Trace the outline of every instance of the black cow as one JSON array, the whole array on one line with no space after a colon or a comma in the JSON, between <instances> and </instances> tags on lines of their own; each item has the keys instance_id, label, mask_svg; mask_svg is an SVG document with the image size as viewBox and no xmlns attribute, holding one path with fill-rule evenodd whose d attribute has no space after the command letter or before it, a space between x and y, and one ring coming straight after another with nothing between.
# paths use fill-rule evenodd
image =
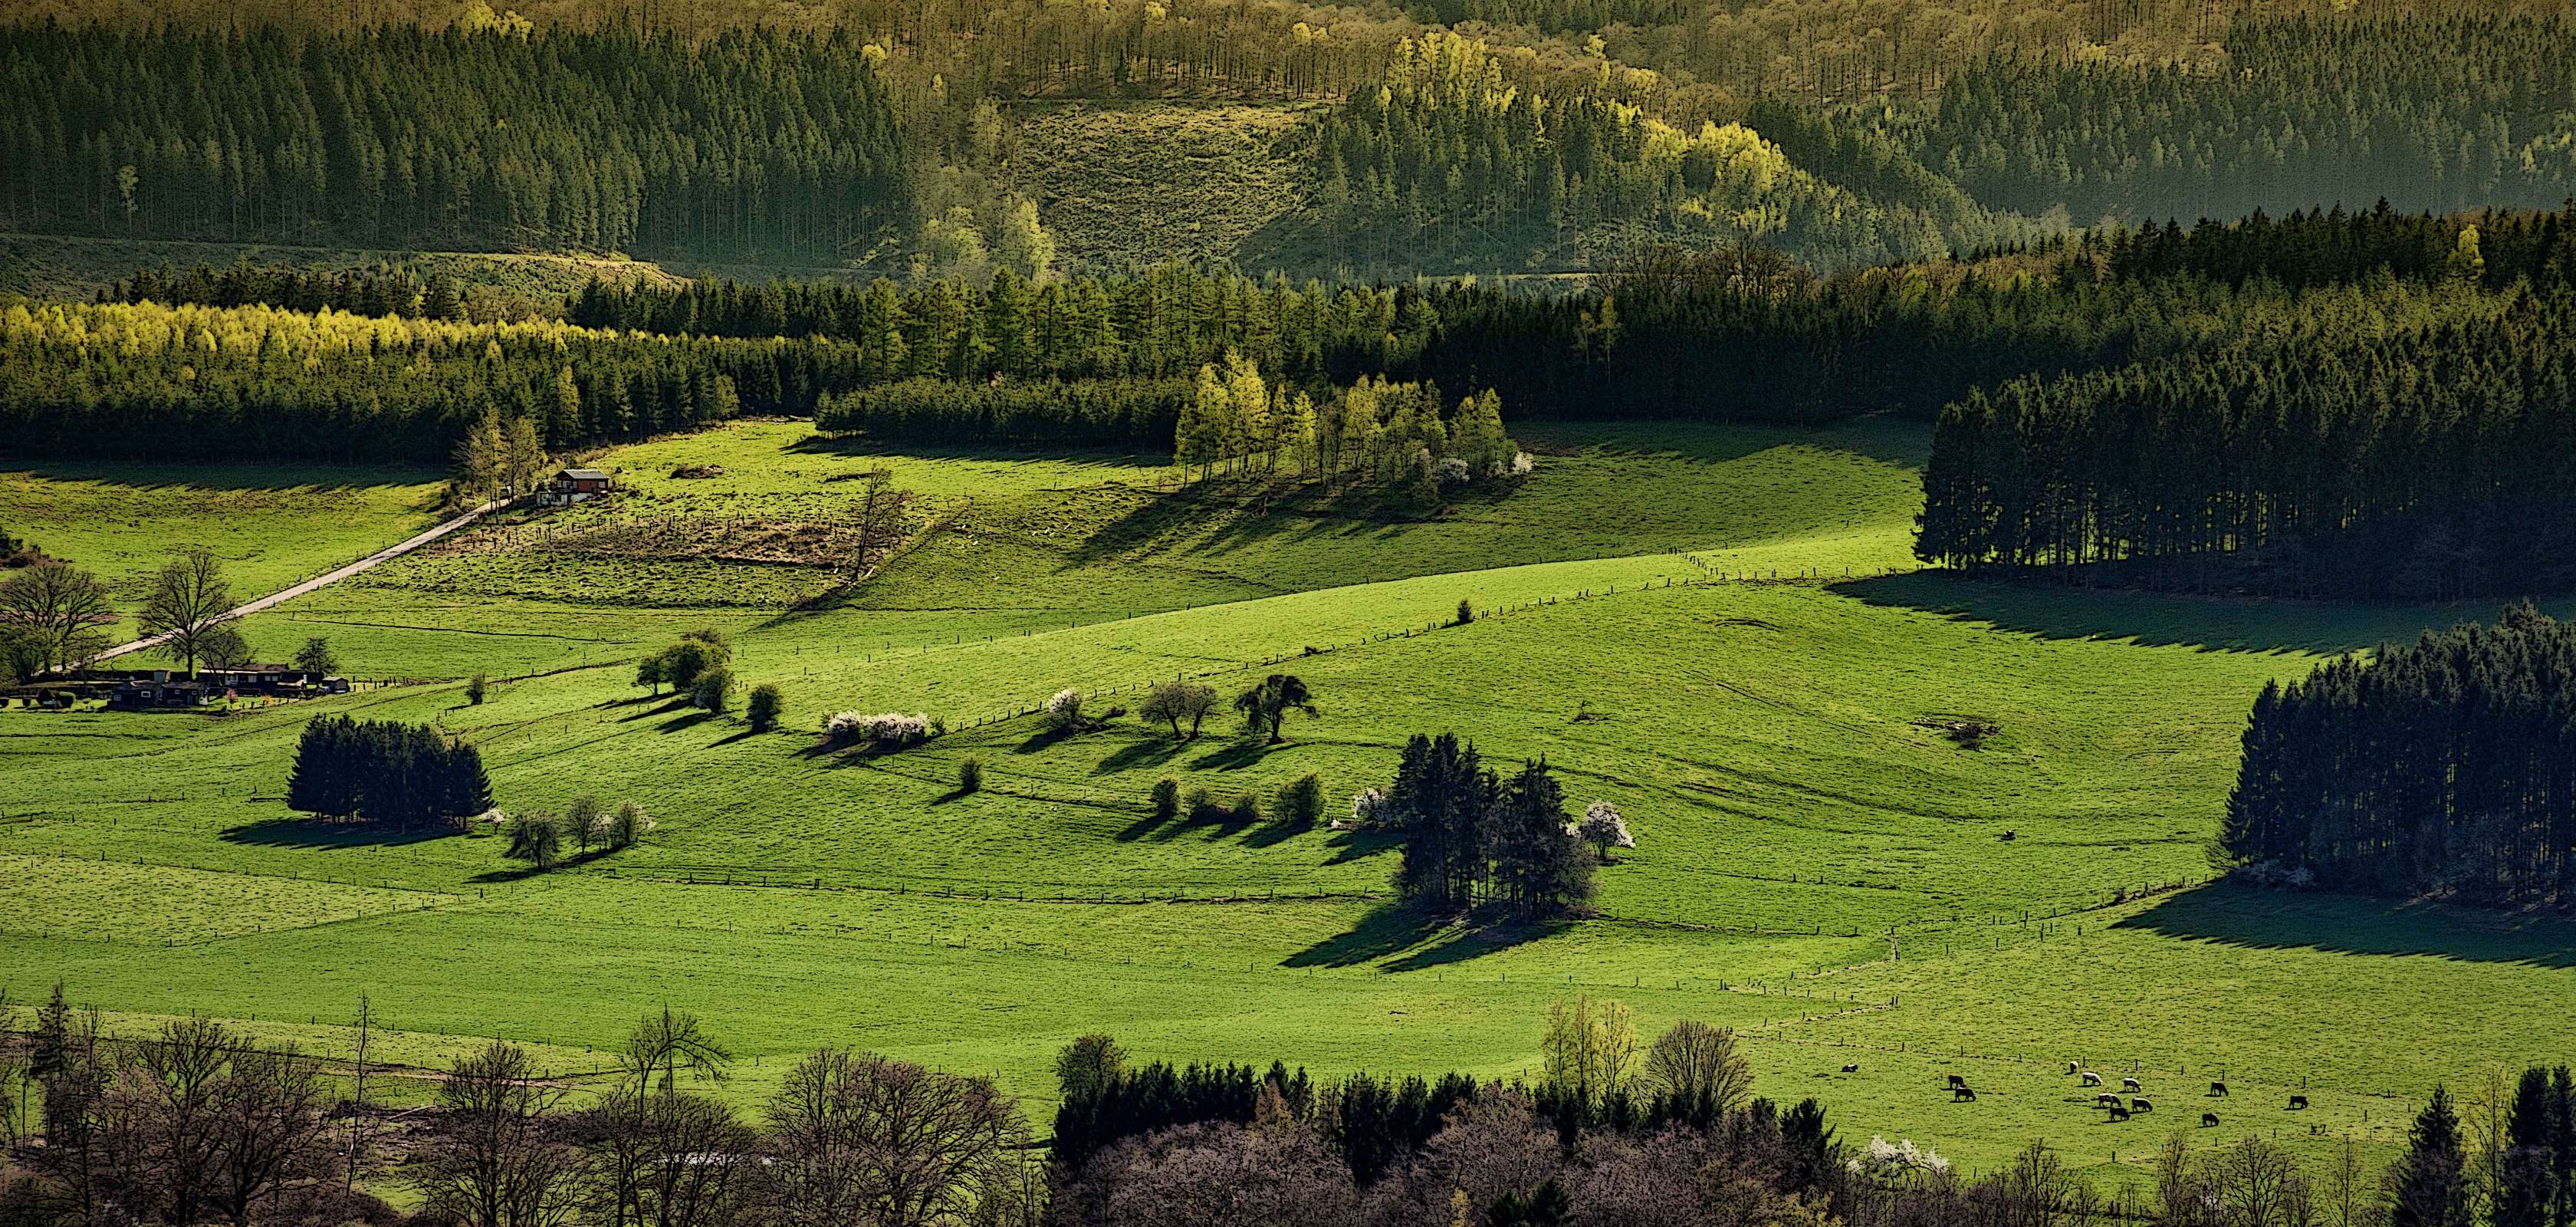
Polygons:
<instances>
[{"instance_id":1,"label":"black cow","mask_svg":"<svg viewBox=\"0 0 2576 1227\"><path fill-rule=\"evenodd\" d=\"M2209 1094L2216 1097L2227 1097L2229 1093L2227 1085L2224 1081L2212 1081L2210 1085Z\"/></svg>"},{"instance_id":2,"label":"black cow","mask_svg":"<svg viewBox=\"0 0 2576 1227\"><path fill-rule=\"evenodd\" d=\"M2130 1112L2127 1108L2114 1104L2109 1107L2109 1121L2114 1122L2121 1122L2130 1120Z\"/></svg>"},{"instance_id":3,"label":"black cow","mask_svg":"<svg viewBox=\"0 0 2576 1227\"><path fill-rule=\"evenodd\" d=\"M2289 1110L2304 1110L2310 1106L2308 1096L2301 1094L2294 1094L2289 1097Z\"/></svg>"},{"instance_id":4,"label":"black cow","mask_svg":"<svg viewBox=\"0 0 2576 1227\"><path fill-rule=\"evenodd\" d=\"M2220 1119L2215 1112L2204 1112L2201 1121L2203 1127L2217 1127L2220 1123Z\"/></svg>"},{"instance_id":5,"label":"black cow","mask_svg":"<svg viewBox=\"0 0 2576 1227\"><path fill-rule=\"evenodd\" d=\"M1952 1088L1960 1088L1966 1086L1963 1076L1955 1073L1948 1074L1948 1080L1947 1085Z\"/></svg>"},{"instance_id":6,"label":"black cow","mask_svg":"<svg viewBox=\"0 0 2576 1227\"><path fill-rule=\"evenodd\" d=\"M1976 1098L1976 1092L1963 1084L1952 1087L1953 1102L1973 1102Z\"/></svg>"},{"instance_id":7,"label":"black cow","mask_svg":"<svg viewBox=\"0 0 2576 1227\"><path fill-rule=\"evenodd\" d=\"M2132 1111L2140 1113L2146 1113L2154 1111L2151 1101L2142 1097L2132 1097L2130 1104Z\"/></svg>"},{"instance_id":8,"label":"black cow","mask_svg":"<svg viewBox=\"0 0 2576 1227\"><path fill-rule=\"evenodd\" d=\"M1850 1074L1858 1072L1859 1068L1858 1063L1849 1063L1842 1067L1841 1072L1845 1074Z\"/></svg>"}]
</instances>

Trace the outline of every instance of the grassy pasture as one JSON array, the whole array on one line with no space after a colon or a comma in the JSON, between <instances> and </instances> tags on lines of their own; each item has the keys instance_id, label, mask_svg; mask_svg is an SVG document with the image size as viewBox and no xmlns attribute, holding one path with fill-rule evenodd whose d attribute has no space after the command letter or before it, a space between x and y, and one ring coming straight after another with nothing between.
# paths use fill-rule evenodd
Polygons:
<instances>
[{"instance_id":1,"label":"grassy pasture","mask_svg":"<svg viewBox=\"0 0 2576 1227\"><path fill-rule=\"evenodd\" d=\"M0 523L58 557L92 570L108 583L129 617L147 594L150 577L177 547L202 544L222 559L236 595L246 601L364 556L436 523L441 475L417 469L358 466L179 465L70 462L0 466ZM253 644L272 657L295 646L253 636ZM120 640L136 637L130 620L112 630Z\"/></svg>"},{"instance_id":2,"label":"grassy pasture","mask_svg":"<svg viewBox=\"0 0 2576 1227\"><path fill-rule=\"evenodd\" d=\"M219 717L0 712L1 980L69 979L77 996L141 1017L203 1009L329 1049L361 992L421 1052L491 1034L543 1043L569 1069L663 1001L707 1014L748 1061L724 1094L754 1103L800 1051L840 1042L997 1074L1045 1117L1052 1051L1074 1033L1108 1029L1141 1056L1299 1060L1319 1070L1533 1069L1546 1005L1576 990L1628 1000L1647 1033L1683 1015L1743 1028L1764 1095L1824 1097L1846 1136L1911 1137L1978 1168L2043 1135L2107 1182L2136 1177L2167 1131L2212 1143L2263 1130L2312 1155L2345 1134L2386 1155L2410 1101L2491 1061L2559 1060L2576 1041L2558 1004L2576 989L2576 927L2206 885L2113 903L2145 887L2203 878L2250 697L2265 679L2480 609L2184 600L1994 585L1906 569L1921 431L1883 423L1819 433L1625 426L1533 433L1543 462L1526 488L1439 511L1210 489L1156 495L1160 458L919 454L757 421L610 452L638 496L474 538L263 614L253 638L329 632L362 674L505 677L479 706L452 680ZM1407 734L1455 729L1500 763L1546 754L1577 804L1606 797L1626 811L1640 846L1601 871L1597 916L1557 925L1473 931L1414 920L1384 898L1394 856L1381 839L1276 824L1154 823L1145 796L1162 775L1224 799L1318 774L1334 806L1387 776ZM396 841L298 819L278 799L302 719L324 709L433 722L479 745L505 804L557 808L578 794L643 801L659 826L640 848L529 877L488 836ZM1147 679L1191 673L1228 693L1276 668L1304 675L1326 709L1277 748L1239 742L1226 719L1185 745L1128 718L1067 738L1018 713L1068 684L1130 707ZM737 676L786 687L790 729L764 737L630 686L632 657L709 622L735 635ZM874 464L921 497L917 545L866 583L843 589L831 558L760 561L754 525L834 525ZM929 711L950 735L894 756L822 752L810 730L837 707ZM2114 1127L2086 1108L2062 1062L2142 1075L2160 1111ZM1997 729L1974 750L1930 726L1966 716ZM760 567L810 571L790 593L745 580ZM1938 1087L1958 1071L1981 1100L1953 1106ZM953 792L967 757L984 764L982 793ZM721 478L668 478L677 464L724 464ZM1486 615L1445 626L1462 596Z\"/></svg>"}]
</instances>

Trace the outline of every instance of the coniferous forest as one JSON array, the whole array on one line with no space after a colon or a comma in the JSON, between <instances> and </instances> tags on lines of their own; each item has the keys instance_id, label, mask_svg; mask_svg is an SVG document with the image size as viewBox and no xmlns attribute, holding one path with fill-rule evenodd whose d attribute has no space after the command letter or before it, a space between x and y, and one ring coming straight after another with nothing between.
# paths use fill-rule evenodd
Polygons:
<instances>
[{"instance_id":1,"label":"coniferous forest","mask_svg":"<svg viewBox=\"0 0 2576 1227\"><path fill-rule=\"evenodd\" d=\"M265 28L195 30L175 25L136 30L16 24L1 37L0 212L11 228L150 239L246 240L404 248L653 250L824 261L906 214L908 160L890 94L858 43L754 28L698 42L606 32L376 26L346 37Z\"/></svg>"},{"instance_id":2,"label":"coniferous forest","mask_svg":"<svg viewBox=\"0 0 2576 1227\"><path fill-rule=\"evenodd\" d=\"M2285 688L2268 685L2257 700L2244 736L2244 759L2227 807L2223 851L2262 878L2331 890L2404 897L2440 895L2489 906L2568 906L2576 897L2576 738L2576 628L2523 604L2508 608L2493 626L2466 625L2378 651L2370 660L2340 658Z\"/></svg>"}]
</instances>

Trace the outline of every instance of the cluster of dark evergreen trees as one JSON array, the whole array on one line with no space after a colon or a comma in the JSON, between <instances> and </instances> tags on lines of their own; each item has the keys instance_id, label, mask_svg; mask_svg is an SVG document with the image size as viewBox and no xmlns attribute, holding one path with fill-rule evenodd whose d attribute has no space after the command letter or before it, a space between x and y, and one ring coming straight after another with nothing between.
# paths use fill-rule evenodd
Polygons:
<instances>
[{"instance_id":1,"label":"cluster of dark evergreen trees","mask_svg":"<svg viewBox=\"0 0 2576 1227\"><path fill-rule=\"evenodd\" d=\"M2225 34L2225 70L2071 62L2057 57L1999 57L1952 77L1941 90L1937 118L1923 134L1920 160L1989 205L2037 214L2062 205L2079 224L2105 216L2235 218L2253 211L2390 198L2404 208L2446 211L2495 204L2551 209L2576 191L2576 139L2567 102L2576 85L2576 30L2557 18L2453 13L2382 18L2328 17L2237 21Z\"/></svg>"},{"instance_id":2,"label":"cluster of dark evergreen trees","mask_svg":"<svg viewBox=\"0 0 2576 1227\"><path fill-rule=\"evenodd\" d=\"M1948 565L2106 569L2131 582L2313 594L2454 595L2532 590L2567 578L2564 549L2576 540L2576 467L2565 460L2576 426L2569 381L2576 376L2576 214L2403 215L2383 206L2357 215L2315 211L2222 225L2150 227L2083 245L2106 284L2177 289L2277 305L2245 327L2145 361L1971 388L1937 420L1917 554Z\"/></svg>"},{"instance_id":3,"label":"cluster of dark evergreen trees","mask_svg":"<svg viewBox=\"0 0 2576 1227\"><path fill-rule=\"evenodd\" d=\"M477 750L428 726L389 721L360 721L346 715L313 718L299 741L288 786L287 803L293 809L332 818L358 818L404 830L452 824L492 808L491 790Z\"/></svg>"},{"instance_id":4,"label":"cluster of dark evergreen trees","mask_svg":"<svg viewBox=\"0 0 2576 1227\"><path fill-rule=\"evenodd\" d=\"M1314 1089L1302 1067L1293 1073L1276 1061L1266 1076L1251 1065L1195 1063L1179 1067L1158 1060L1132 1070L1116 1069L1088 1082L1067 1086L1056 1114L1048 1157L1061 1170L1078 1171L1091 1157L1121 1139L1201 1121L1253 1122L1264 1087L1272 1088L1300 1113L1312 1107Z\"/></svg>"},{"instance_id":5,"label":"cluster of dark evergreen trees","mask_svg":"<svg viewBox=\"0 0 2576 1227\"><path fill-rule=\"evenodd\" d=\"M1195 401L1192 380L1175 378L1060 379L961 381L916 378L822 396L814 413L817 428L829 431L865 431L873 436L947 443L1009 442L1160 449L1171 447L1181 414Z\"/></svg>"},{"instance_id":6,"label":"cluster of dark evergreen trees","mask_svg":"<svg viewBox=\"0 0 2576 1227\"><path fill-rule=\"evenodd\" d=\"M1485 767L1473 744L1462 745L1454 734L1416 735L1407 742L1380 818L1400 832L1402 858L1394 880L1399 894L1409 903L1432 910L1455 910L1494 900L1526 914L1541 914L1583 905L1592 897L1592 859L1570 830L1561 789L1544 761L1529 762L1507 779Z\"/></svg>"},{"instance_id":7,"label":"cluster of dark evergreen trees","mask_svg":"<svg viewBox=\"0 0 2576 1227\"><path fill-rule=\"evenodd\" d=\"M183 269L167 266L142 268L100 294L100 302L193 304L228 307L264 305L311 313L329 310L359 315L455 320L466 317L459 283L444 272L424 278L400 264L353 270L306 270L287 265L253 263L246 260L220 268L202 263Z\"/></svg>"},{"instance_id":8,"label":"cluster of dark evergreen trees","mask_svg":"<svg viewBox=\"0 0 2576 1227\"><path fill-rule=\"evenodd\" d=\"M886 86L856 40L747 28L694 42L667 35L639 39L616 22L599 32L373 26L353 33L17 23L0 36L0 221L11 229L168 239L287 241L378 247L643 249L720 256L832 257L906 213L910 189L905 140Z\"/></svg>"},{"instance_id":9,"label":"cluster of dark evergreen trees","mask_svg":"<svg viewBox=\"0 0 2576 1227\"><path fill-rule=\"evenodd\" d=\"M2434 320L2385 335L2340 330L2327 320L2277 346L2181 358L2046 381L2027 378L1970 394L1940 417L1928 466L1917 555L1947 564L2066 568L2105 563L2123 578L2181 587L2448 597L2488 591L2525 591L2563 579L2576 534L2576 457L2576 295L2559 285L2540 292L2518 289L2493 302L2461 290L2437 306Z\"/></svg>"},{"instance_id":10,"label":"cluster of dark evergreen trees","mask_svg":"<svg viewBox=\"0 0 2576 1227\"><path fill-rule=\"evenodd\" d=\"M2525 604L2509 608L2493 627L2468 625L2380 651L2370 661L2345 657L2284 688L2267 684L2249 718L2238 782L2230 796L2221 842L2226 855L2264 878L2279 878L2341 891L2400 896L2440 893L2468 902L2503 905L2576 906L2576 624L2554 621Z\"/></svg>"}]
</instances>

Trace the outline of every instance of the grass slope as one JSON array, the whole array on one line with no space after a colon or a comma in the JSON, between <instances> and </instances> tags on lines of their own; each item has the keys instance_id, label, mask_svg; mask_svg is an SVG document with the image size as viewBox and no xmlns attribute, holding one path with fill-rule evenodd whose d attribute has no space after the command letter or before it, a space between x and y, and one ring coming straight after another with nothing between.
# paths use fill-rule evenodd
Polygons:
<instances>
[{"instance_id":1,"label":"grass slope","mask_svg":"<svg viewBox=\"0 0 2576 1227\"><path fill-rule=\"evenodd\" d=\"M439 475L418 469L384 467L136 464L72 462L0 466L0 523L52 554L93 571L110 585L122 610L130 616L148 594L150 577L179 547L204 545L221 559L236 596L245 601L365 556L436 522L441 490ZM251 640L271 658L294 647L276 636ZM130 620L112 631L121 640L136 636Z\"/></svg>"},{"instance_id":2,"label":"grass slope","mask_svg":"<svg viewBox=\"0 0 2576 1227\"><path fill-rule=\"evenodd\" d=\"M574 1064L663 1001L701 1011L757 1063L725 1093L755 1101L799 1051L838 1042L994 1073L1044 1110L1051 1052L1073 1034L1106 1028L1141 1055L1299 1059L1319 1069L1526 1071L1548 1002L1575 991L1622 997L1649 1031L1684 1015L1744 1029L1765 1095L1825 1097L1848 1135L1910 1136L1980 1167L2043 1135L2105 1181L2132 1178L2172 1128L2210 1144L2259 1129L2313 1154L2339 1135L2388 1151L2408 1100L2490 1062L2548 1058L2576 1038L2553 1005L2576 987L2576 928L2200 884L2253 690L2316 659L2477 610L2194 601L2002 587L1905 569L1921 432L1877 423L1822 434L1621 426L1541 434L1542 466L1522 490L1438 509L1218 486L1169 493L1157 458L925 455L812 439L795 423L742 423L611 453L637 495L468 539L262 616L254 636L337 626L345 654L419 677L536 673L470 705L454 681L214 718L0 712L0 857L27 886L21 919L0 927L0 966L68 977L79 996L139 1016L201 1009L327 1045L361 992L405 1035L537 1039ZM1226 799L1318 774L1334 804L1387 777L1406 735L1465 733L1496 762L1548 756L1577 804L1606 797L1628 813L1640 846L1601 871L1596 916L1547 926L1468 930L1393 908L1385 839L1275 823L1154 822L1145 795L1163 775ZM301 720L324 709L436 723L478 745L507 804L556 808L580 793L643 801L659 825L642 847L529 877L487 836L399 841L298 819L277 798ZM1092 687L1099 712L1155 677L1194 674L1227 692L1278 668L1305 676L1326 710L1269 748L1216 729L1186 744L1130 719L1060 738L1020 714L1062 685ZM630 658L703 621L737 635L736 673L786 687L790 729L767 737L630 686ZM860 471L882 463L914 494L909 552L854 586L834 545ZM833 708L924 710L949 720L950 735L895 756L823 752L810 731ZM2124 1126L2101 1123L2062 1072L2068 1058L2144 1077L2163 1111ZM2193 1130L2202 1086L2224 1077L2223 1129ZM1929 726L1964 716L1999 730L1974 750ZM1938 1086L1953 1071L1980 1086L1977 1105L1950 1105ZM983 792L952 791L967 758L984 764ZM711 480L661 477L683 462L725 465ZM1446 626L1462 596L1483 616Z\"/></svg>"}]
</instances>

